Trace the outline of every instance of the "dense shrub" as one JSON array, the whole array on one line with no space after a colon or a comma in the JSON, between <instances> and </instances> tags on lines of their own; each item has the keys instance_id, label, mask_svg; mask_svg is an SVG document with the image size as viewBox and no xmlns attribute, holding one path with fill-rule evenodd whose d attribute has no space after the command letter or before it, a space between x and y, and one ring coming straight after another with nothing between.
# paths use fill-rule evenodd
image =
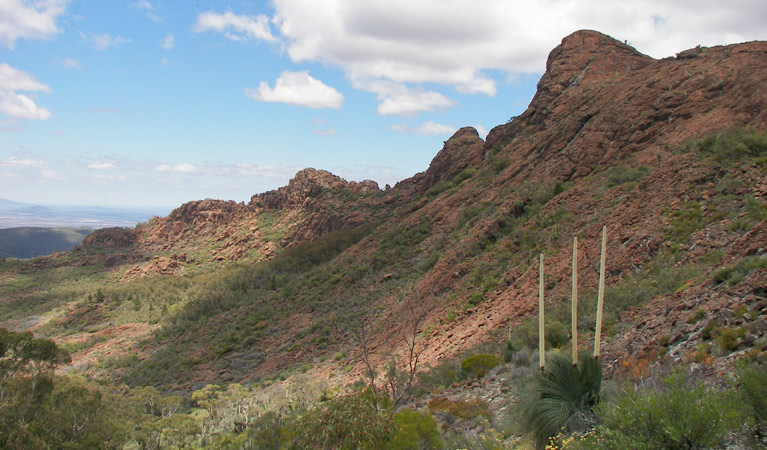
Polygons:
<instances>
[{"instance_id":1,"label":"dense shrub","mask_svg":"<svg viewBox=\"0 0 767 450\"><path fill-rule=\"evenodd\" d=\"M602 422L594 435L583 443L582 448L621 449L630 448L640 450L662 449L679 450L712 448L723 445L727 434L737 428L739 414L731 396L727 393L686 379L680 374L675 374L661 381L660 386L627 387L612 401L599 406L597 411Z\"/></svg>"},{"instance_id":2,"label":"dense shrub","mask_svg":"<svg viewBox=\"0 0 767 450\"><path fill-rule=\"evenodd\" d=\"M750 274L759 269L767 267L767 257L751 256L742 259L733 265L718 269L713 274L713 281L718 284L726 282L730 285L735 285L739 283Z\"/></svg>"},{"instance_id":3,"label":"dense shrub","mask_svg":"<svg viewBox=\"0 0 767 450\"><path fill-rule=\"evenodd\" d=\"M299 449L340 449L347 450L380 448L382 442L388 440L395 430L394 424L384 412L379 411L369 397L361 394L353 394L334 398L312 409L296 423L296 435L290 448Z\"/></svg>"},{"instance_id":4,"label":"dense shrub","mask_svg":"<svg viewBox=\"0 0 767 450\"><path fill-rule=\"evenodd\" d=\"M488 354L476 354L468 357L461 362L461 369L476 378L482 378L487 372L487 371L504 362L502 359L494 355Z\"/></svg>"},{"instance_id":5,"label":"dense shrub","mask_svg":"<svg viewBox=\"0 0 767 450\"><path fill-rule=\"evenodd\" d=\"M739 369L738 374L738 386L737 391L739 400L748 410L747 415L753 418L754 425L763 429L767 427L767 365L755 365Z\"/></svg>"},{"instance_id":6,"label":"dense shrub","mask_svg":"<svg viewBox=\"0 0 767 450\"><path fill-rule=\"evenodd\" d=\"M753 128L749 128L735 127L709 136L703 139L685 144L681 150L695 150L705 156L709 157L718 162L723 163L727 163L739 161L745 158L755 158L767 155L767 135Z\"/></svg>"},{"instance_id":7,"label":"dense shrub","mask_svg":"<svg viewBox=\"0 0 767 450\"><path fill-rule=\"evenodd\" d=\"M612 168L608 170L606 181L604 183L605 187L610 188L627 183L640 181L647 173L650 169L647 167L643 166L632 168L620 165Z\"/></svg>"},{"instance_id":8,"label":"dense shrub","mask_svg":"<svg viewBox=\"0 0 767 450\"><path fill-rule=\"evenodd\" d=\"M462 371L458 362L448 360L440 363L424 371L418 372L417 378L420 389L432 391L450 387L457 382L462 380L468 375Z\"/></svg>"},{"instance_id":9,"label":"dense shrub","mask_svg":"<svg viewBox=\"0 0 767 450\"><path fill-rule=\"evenodd\" d=\"M435 422L431 415L427 412L422 412L406 409L393 416L398 430L384 448L392 450L435 450L444 448L444 443L441 438Z\"/></svg>"}]
</instances>

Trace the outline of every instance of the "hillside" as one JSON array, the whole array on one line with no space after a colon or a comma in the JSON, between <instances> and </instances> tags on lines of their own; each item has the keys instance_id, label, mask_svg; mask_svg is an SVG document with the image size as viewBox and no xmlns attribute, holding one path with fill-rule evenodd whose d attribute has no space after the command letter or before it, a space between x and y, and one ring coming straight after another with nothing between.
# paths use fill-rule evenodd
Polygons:
<instances>
[{"instance_id":1,"label":"hillside","mask_svg":"<svg viewBox=\"0 0 767 450\"><path fill-rule=\"evenodd\" d=\"M565 38L549 55L546 71L526 112L480 138L473 128L461 128L444 145L427 170L382 191L373 181L349 182L322 170L302 170L284 188L253 196L248 204L208 199L182 205L165 218L155 218L132 229L104 229L92 233L73 251L27 262L4 262L0 274L0 318L7 326L54 338L72 353L71 372L103 376L135 386L151 385L165 391L188 392L210 383L253 382L270 383L301 373L340 387L365 376L363 348L354 337L364 323L368 328L366 345L374 365L383 365L392 354L405 359L411 318L416 316L422 367L431 367L479 349L495 349L506 340L519 351L537 307L537 256L545 253L548 321L567 324L573 237L579 237L580 341L592 345L601 229L608 227L606 317L602 343L606 377L645 376L655 367L703 362L714 377L745 355L763 361L767 347L767 133L767 42L685 50L673 58L655 60L597 31L579 31ZM719 336L734 336L723 345Z\"/></svg>"},{"instance_id":2,"label":"hillside","mask_svg":"<svg viewBox=\"0 0 767 450\"><path fill-rule=\"evenodd\" d=\"M0 229L0 257L29 258L46 255L55 252L70 250L81 243L84 238L94 230L87 228L59 228L29 227Z\"/></svg>"}]
</instances>

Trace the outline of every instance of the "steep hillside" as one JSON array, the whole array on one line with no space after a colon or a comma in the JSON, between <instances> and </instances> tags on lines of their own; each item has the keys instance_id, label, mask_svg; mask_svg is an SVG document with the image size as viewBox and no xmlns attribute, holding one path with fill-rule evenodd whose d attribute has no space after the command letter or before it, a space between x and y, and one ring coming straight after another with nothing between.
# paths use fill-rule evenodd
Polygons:
<instances>
[{"instance_id":1,"label":"steep hillside","mask_svg":"<svg viewBox=\"0 0 767 450\"><path fill-rule=\"evenodd\" d=\"M686 50L675 57L656 61L600 33L582 30L567 37L551 53L534 98L525 113L492 130L484 142L473 128L463 128L448 140L426 171L382 191L373 182L349 183L329 173L306 168L284 188L254 196L248 204L210 200L189 203L133 229L99 230L72 252L26 264L6 263L1 274L3 307L0 320L56 338L73 352L73 370L105 374L135 385L149 384L175 390L212 382L266 380L302 370L328 379L331 384L345 384L364 374L361 349L353 336L362 324L369 326L369 347L375 364L406 351L403 341L413 317L424 317L417 328L426 366L491 342L515 341L537 305L537 254L545 253L550 320L568 323L563 301L568 299L572 238L578 236L583 340L592 340L600 229L606 225L609 237L604 358L610 375L675 360L709 359L714 367L747 350L763 356L767 329L765 269L767 120L767 44L762 42ZM728 329L737 330L739 340L719 352L709 344Z\"/></svg>"}]
</instances>

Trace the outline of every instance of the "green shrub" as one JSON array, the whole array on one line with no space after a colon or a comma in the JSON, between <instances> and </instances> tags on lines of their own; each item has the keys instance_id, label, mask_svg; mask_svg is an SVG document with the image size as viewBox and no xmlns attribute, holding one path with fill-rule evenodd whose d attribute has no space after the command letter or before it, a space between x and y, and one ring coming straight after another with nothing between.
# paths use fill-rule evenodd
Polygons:
<instances>
[{"instance_id":1,"label":"green shrub","mask_svg":"<svg viewBox=\"0 0 767 450\"><path fill-rule=\"evenodd\" d=\"M761 365L755 364L747 367L740 368L737 373L738 389L737 388L738 397L742 404L748 408L747 415L753 419L753 425L763 428L767 427L767 365Z\"/></svg>"},{"instance_id":2,"label":"green shrub","mask_svg":"<svg viewBox=\"0 0 767 450\"><path fill-rule=\"evenodd\" d=\"M736 429L739 425L737 407L729 394L686 379L681 374L676 374L661 381L660 386L640 388L627 387L612 401L598 406L597 411L602 423L586 448L618 449L659 449L680 450L713 448L723 444L727 433Z\"/></svg>"},{"instance_id":3,"label":"green shrub","mask_svg":"<svg viewBox=\"0 0 767 450\"><path fill-rule=\"evenodd\" d=\"M630 168L622 165L608 169L607 178L603 184L605 187L610 188L627 183L640 181L649 171L649 167L642 166L634 168Z\"/></svg>"},{"instance_id":4,"label":"green shrub","mask_svg":"<svg viewBox=\"0 0 767 450\"><path fill-rule=\"evenodd\" d=\"M701 308L697 310L696 310L694 314L688 318L686 322L689 324L693 324L698 322L704 318L706 317L707 313L705 309Z\"/></svg>"},{"instance_id":5,"label":"green shrub","mask_svg":"<svg viewBox=\"0 0 767 450\"><path fill-rule=\"evenodd\" d=\"M685 150L696 150L703 155L711 158L715 161L722 163L727 163L736 162L746 158L756 158L767 155L767 135L753 128L749 128L735 127L709 136L703 139L685 144L682 149Z\"/></svg>"},{"instance_id":6,"label":"green shrub","mask_svg":"<svg viewBox=\"0 0 767 450\"><path fill-rule=\"evenodd\" d=\"M547 323L545 329L545 337L547 349L555 349L560 348L570 340L568 327L561 322L555 320Z\"/></svg>"},{"instance_id":7,"label":"green shrub","mask_svg":"<svg viewBox=\"0 0 767 450\"><path fill-rule=\"evenodd\" d=\"M584 353L581 357L578 365L574 366L570 358L562 353L555 351L547 354L545 371L535 377L530 396L522 404L523 427L531 434L538 449L543 449L551 437L563 432L568 434L589 429L596 424L593 408L599 400L601 387L602 373L601 363L596 359Z\"/></svg>"},{"instance_id":8,"label":"green shrub","mask_svg":"<svg viewBox=\"0 0 767 450\"><path fill-rule=\"evenodd\" d=\"M440 389L448 388L457 382L465 378L467 374L461 371L459 364L457 362L448 360L440 363L424 371L418 372L417 376L419 387L425 390L433 391L435 388Z\"/></svg>"},{"instance_id":9,"label":"green shrub","mask_svg":"<svg viewBox=\"0 0 767 450\"><path fill-rule=\"evenodd\" d=\"M735 285L739 283L749 275L759 269L767 267L767 257L751 256L740 259L737 263L730 266L718 269L714 272L712 278L715 283L720 284L726 281L730 285Z\"/></svg>"},{"instance_id":10,"label":"green shrub","mask_svg":"<svg viewBox=\"0 0 767 450\"><path fill-rule=\"evenodd\" d=\"M354 394L334 398L323 404L319 405L308 412L295 424L296 433L291 448L302 449L367 449L380 448L380 443L389 439L396 428L385 413L377 410L375 405L368 396L361 394Z\"/></svg>"},{"instance_id":11,"label":"green shrub","mask_svg":"<svg viewBox=\"0 0 767 450\"><path fill-rule=\"evenodd\" d=\"M468 357L461 362L461 369L476 378L481 378L492 368L504 362L502 359L497 356L489 354L476 354Z\"/></svg>"},{"instance_id":12,"label":"green shrub","mask_svg":"<svg viewBox=\"0 0 767 450\"><path fill-rule=\"evenodd\" d=\"M392 437L386 448L390 450L411 450L444 449L444 443L441 438L435 422L431 415L427 412L420 412L408 409L406 409L394 415L394 419L397 426L397 431Z\"/></svg>"},{"instance_id":13,"label":"green shrub","mask_svg":"<svg viewBox=\"0 0 767 450\"><path fill-rule=\"evenodd\" d=\"M717 343L722 351L730 352L735 351L742 341L746 330L742 328L737 328L721 327L718 331Z\"/></svg>"}]
</instances>

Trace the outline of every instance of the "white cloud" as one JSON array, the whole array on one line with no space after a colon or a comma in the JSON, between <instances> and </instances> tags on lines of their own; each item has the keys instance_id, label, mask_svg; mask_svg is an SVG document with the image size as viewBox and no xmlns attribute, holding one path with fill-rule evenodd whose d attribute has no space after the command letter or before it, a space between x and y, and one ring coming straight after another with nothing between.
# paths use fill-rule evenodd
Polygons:
<instances>
[{"instance_id":1,"label":"white cloud","mask_svg":"<svg viewBox=\"0 0 767 450\"><path fill-rule=\"evenodd\" d=\"M81 32L81 36L98 50L103 51L107 50L111 47L131 42L131 39L120 36L112 36L108 34L97 35L93 34L87 35Z\"/></svg>"},{"instance_id":2,"label":"white cloud","mask_svg":"<svg viewBox=\"0 0 767 450\"><path fill-rule=\"evenodd\" d=\"M5 167L28 167L41 168L47 166L44 162L40 160L34 160L29 158L19 159L13 156L11 156L7 161L0 162L0 166Z\"/></svg>"},{"instance_id":3,"label":"white cloud","mask_svg":"<svg viewBox=\"0 0 767 450\"><path fill-rule=\"evenodd\" d=\"M438 109L454 105L455 102L441 94L433 91L411 90L402 90L404 91L392 94L379 94L379 99L384 99L377 108L377 113L381 115L389 115L412 116L419 112L428 111L434 111Z\"/></svg>"},{"instance_id":4,"label":"white cloud","mask_svg":"<svg viewBox=\"0 0 767 450\"><path fill-rule=\"evenodd\" d=\"M451 135L457 130L455 127L448 125L440 124L429 121L413 127L409 127L403 123L391 125L389 129L400 132L405 132L423 135Z\"/></svg>"},{"instance_id":5,"label":"white cloud","mask_svg":"<svg viewBox=\"0 0 767 450\"><path fill-rule=\"evenodd\" d=\"M155 167L155 170L159 172L178 173L193 173L197 171L197 168L193 164L185 163L184 164L180 164L173 166L166 164L161 164Z\"/></svg>"},{"instance_id":6,"label":"white cloud","mask_svg":"<svg viewBox=\"0 0 767 450\"><path fill-rule=\"evenodd\" d=\"M331 128L326 130L316 129L312 130L313 133L317 135L324 136L333 136L337 134L336 130L333 128Z\"/></svg>"},{"instance_id":7,"label":"white cloud","mask_svg":"<svg viewBox=\"0 0 767 450\"><path fill-rule=\"evenodd\" d=\"M453 134L456 130L455 127L448 125L438 124L430 121L423 124L417 126L413 128L413 132L417 134L428 135Z\"/></svg>"},{"instance_id":8,"label":"white cloud","mask_svg":"<svg viewBox=\"0 0 767 450\"><path fill-rule=\"evenodd\" d=\"M355 88L376 93L380 102L377 108L377 113L381 115L388 115L413 116L420 112L433 111L456 105L453 100L437 92L416 88L410 88L402 83L378 80L352 78L352 83Z\"/></svg>"},{"instance_id":9,"label":"white cloud","mask_svg":"<svg viewBox=\"0 0 767 450\"><path fill-rule=\"evenodd\" d=\"M343 95L333 88L310 76L307 71L294 72L284 71L276 81L273 90L267 83L262 82L257 89L246 88L244 91L245 95L255 100L265 102L277 102L312 108L332 108L337 109L341 107L343 100Z\"/></svg>"},{"instance_id":10,"label":"white cloud","mask_svg":"<svg viewBox=\"0 0 767 450\"><path fill-rule=\"evenodd\" d=\"M140 0L130 5L131 7L139 9L145 12L147 17L154 22L158 22L162 19L154 12L154 6L149 2L145 0Z\"/></svg>"},{"instance_id":11,"label":"white cloud","mask_svg":"<svg viewBox=\"0 0 767 450\"><path fill-rule=\"evenodd\" d=\"M64 59L59 61L59 63L62 67L74 69L79 69L81 68L79 60L71 58L66 58Z\"/></svg>"},{"instance_id":12,"label":"white cloud","mask_svg":"<svg viewBox=\"0 0 767 450\"><path fill-rule=\"evenodd\" d=\"M162 66L166 66L169 65L169 62L167 58L166 57L162 57L164 58L161 58L160 63Z\"/></svg>"},{"instance_id":13,"label":"white cloud","mask_svg":"<svg viewBox=\"0 0 767 450\"><path fill-rule=\"evenodd\" d=\"M169 34L163 41L162 47L166 50L170 50L174 48L175 44L175 39L173 35L174 34Z\"/></svg>"},{"instance_id":14,"label":"white cloud","mask_svg":"<svg viewBox=\"0 0 767 450\"><path fill-rule=\"evenodd\" d=\"M56 22L60 15L64 13L67 0L50 0L40 1L18 0L2 0L0 4L0 43L13 50L16 39L38 39L50 37L58 32Z\"/></svg>"},{"instance_id":15,"label":"white cloud","mask_svg":"<svg viewBox=\"0 0 767 450\"><path fill-rule=\"evenodd\" d=\"M39 91L50 93L51 89L46 85L37 81L30 75L5 63L0 63L0 110L11 117L27 119L34 119L43 120L48 119L51 115L50 111L45 108L39 106L29 97L23 94L20 94L16 91Z\"/></svg>"},{"instance_id":16,"label":"white cloud","mask_svg":"<svg viewBox=\"0 0 767 450\"><path fill-rule=\"evenodd\" d=\"M42 91L47 93L51 92L50 88L46 85L37 81L27 73L13 67L6 63L0 63L0 90L7 90L38 91Z\"/></svg>"},{"instance_id":17,"label":"white cloud","mask_svg":"<svg viewBox=\"0 0 767 450\"><path fill-rule=\"evenodd\" d=\"M106 162L95 162L88 164L87 168L94 170L112 170L116 168L115 164Z\"/></svg>"},{"instance_id":18,"label":"white cloud","mask_svg":"<svg viewBox=\"0 0 767 450\"><path fill-rule=\"evenodd\" d=\"M370 80L410 86L434 83L451 87L460 92L493 95L510 74L521 73L537 74L544 72L547 54L567 35L579 29L595 29L636 46L638 50L656 57L672 56L679 51L699 45L714 45L767 38L767 10L763 0L740 0L736 2L707 2L702 6L699 1L640 0L633 2L605 2L601 0L530 0L522 3L505 0L485 0L479 8L474 0L391 0L384 2L377 0L274 0L275 15L273 22L284 40L284 47L293 62L319 62L342 68L350 80ZM382 97L379 112L397 114L403 102L412 106L403 109L415 112L433 108L435 97L421 96L422 106L416 108L419 98L398 99L376 91Z\"/></svg>"},{"instance_id":19,"label":"white cloud","mask_svg":"<svg viewBox=\"0 0 767 450\"><path fill-rule=\"evenodd\" d=\"M243 15L237 15L230 11L220 14L210 11L198 15L194 30L195 32L216 31L223 34L229 39L235 41L239 41L249 39L263 40L272 42L277 40L272 34L269 25L269 18L264 15L253 16Z\"/></svg>"}]
</instances>

